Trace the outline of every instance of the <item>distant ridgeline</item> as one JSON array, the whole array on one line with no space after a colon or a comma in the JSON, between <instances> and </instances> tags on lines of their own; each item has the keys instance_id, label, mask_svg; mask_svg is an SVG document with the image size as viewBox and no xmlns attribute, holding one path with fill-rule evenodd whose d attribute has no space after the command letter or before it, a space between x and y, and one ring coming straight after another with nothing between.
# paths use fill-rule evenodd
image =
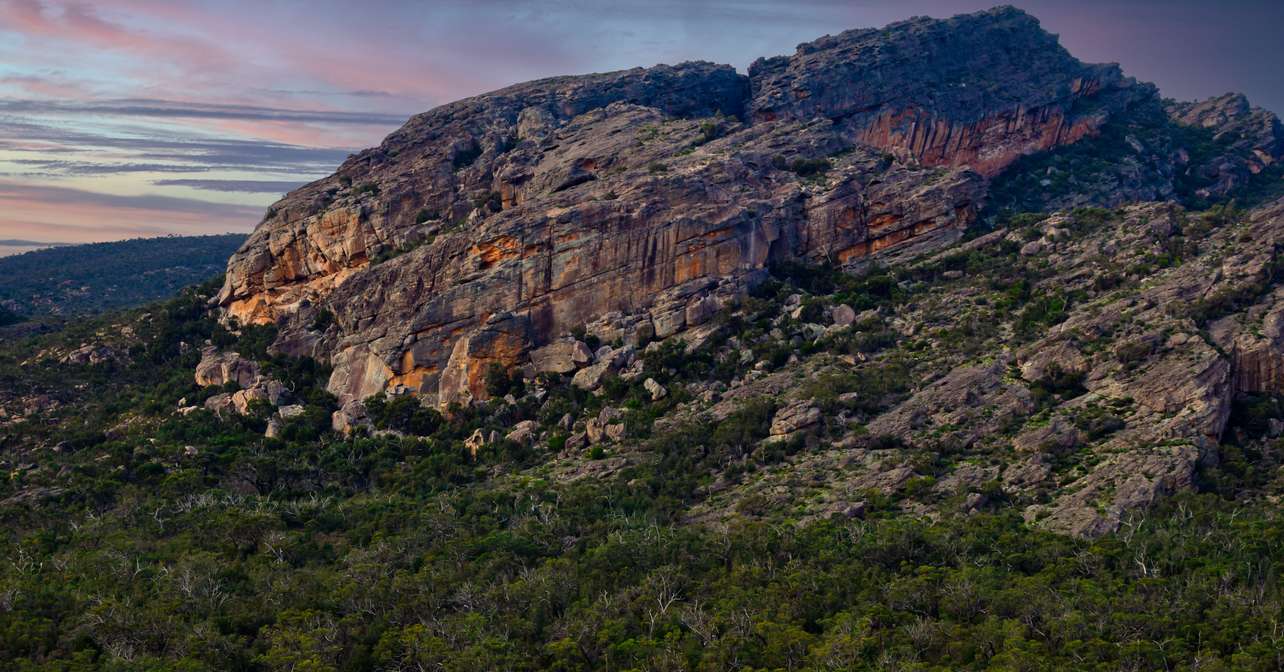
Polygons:
<instances>
[{"instance_id":1,"label":"distant ridgeline","mask_svg":"<svg viewBox=\"0 0 1284 672\"><path fill-rule=\"evenodd\" d=\"M28 316L43 315L69 316L89 314L141 304L170 296L183 287L206 280L221 273L228 257L246 238L242 233L206 236L168 237L57 247L0 258L0 327Z\"/></svg>"}]
</instances>

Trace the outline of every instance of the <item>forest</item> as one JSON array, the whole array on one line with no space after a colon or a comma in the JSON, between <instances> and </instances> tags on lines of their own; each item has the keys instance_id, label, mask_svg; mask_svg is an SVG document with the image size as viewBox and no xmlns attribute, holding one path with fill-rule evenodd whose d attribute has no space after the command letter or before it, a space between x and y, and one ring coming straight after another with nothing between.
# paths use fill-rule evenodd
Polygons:
<instances>
[{"instance_id":1,"label":"forest","mask_svg":"<svg viewBox=\"0 0 1284 672\"><path fill-rule=\"evenodd\" d=\"M0 346L0 386L6 398L44 404L39 422L6 422L0 434L7 478L1 483L0 658L13 670L775 670L1274 670L1284 667L1284 598L1279 590L1284 531L1275 499L1243 496L1275 478L1271 459L1227 444L1222 463L1201 472L1199 491L1175 496L1097 540L1074 539L1031 527L996 491L983 511L914 518L897 510L895 497L870 493L862 513L799 521L786 510L756 512L727 524L697 525L688 520L705 487L733 456L743 479L809 447L796 443L764 449L770 401L714 422L657 430L649 420L680 402L683 381L735 373L705 356L667 347L647 353L646 370L676 393L653 402L637 382L613 381L599 397L549 379L544 403L488 403L445 416L406 400L368 402L376 433L345 438L330 431L326 366L270 353L271 326L228 331L206 309L217 279L164 303L78 322L61 331ZM654 456L611 478L555 478L538 467L556 455L565 435L532 445L497 440L471 455L464 442L476 430L505 429L526 418L552 428L560 415L606 404L625 407L629 434ZM293 383L306 410L273 439L263 437L268 408L222 420L211 412L174 413L221 390L194 386L192 374L201 341L235 349ZM874 304L905 301L903 270L855 278L818 269L781 268L750 304L764 311L796 289L849 292ZM119 329L133 324L126 355L97 366L77 366L29 354L60 351ZM876 377L845 382L871 399L903 391L894 366ZM1228 435L1264 432L1261 412L1246 404ZM973 267L1005 268L1003 250L969 260ZM874 353L887 344L863 340L828 346ZM496 393L522 383L495 376Z\"/></svg>"}]
</instances>

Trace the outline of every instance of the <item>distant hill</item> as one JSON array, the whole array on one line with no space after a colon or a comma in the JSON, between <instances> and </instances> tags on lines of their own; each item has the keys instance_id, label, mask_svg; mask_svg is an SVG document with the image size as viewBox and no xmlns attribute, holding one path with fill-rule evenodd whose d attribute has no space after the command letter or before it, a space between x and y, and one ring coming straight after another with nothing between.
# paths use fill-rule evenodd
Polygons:
<instances>
[{"instance_id":1,"label":"distant hill","mask_svg":"<svg viewBox=\"0 0 1284 672\"><path fill-rule=\"evenodd\" d=\"M115 242L53 247L0 259L0 323L14 318L9 313L25 316L40 315L73 316L132 306L171 296L183 287L209 279L223 271L228 257L246 238L242 234L137 239Z\"/></svg>"},{"instance_id":2,"label":"distant hill","mask_svg":"<svg viewBox=\"0 0 1284 672\"><path fill-rule=\"evenodd\" d=\"M65 246L68 244L62 243L52 243L35 241L20 239L0 239L0 246L29 247L52 247Z\"/></svg>"}]
</instances>

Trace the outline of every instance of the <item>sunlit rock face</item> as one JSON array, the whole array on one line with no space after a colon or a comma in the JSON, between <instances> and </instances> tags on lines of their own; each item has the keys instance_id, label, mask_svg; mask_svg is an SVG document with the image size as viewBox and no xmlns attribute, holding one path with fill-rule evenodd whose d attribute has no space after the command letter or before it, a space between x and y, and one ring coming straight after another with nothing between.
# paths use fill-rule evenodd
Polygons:
<instances>
[{"instance_id":1,"label":"sunlit rock face","mask_svg":"<svg viewBox=\"0 0 1284 672\"><path fill-rule=\"evenodd\" d=\"M319 357L335 365L329 388L347 403L388 389L432 396L442 406L485 396L484 373L492 365L517 365L529 351L606 314L626 314L630 328L665 336L686 327L686 316L703 314L711 292L730 296L754 284L773 262L795 260L852 265L899 258L951 244L974 219L991 176L1023 154L1078 141L1137 96L1154 96L1153 88L1123 78L1116 67L1079 64L1026 14L1006 8L943 21L918 19L877 30L852 31L801 46L794 56L757 61L745 77L728 66L696 63L536 81L443 106L413 118L378 147L351 157L333 176L301 188L274 205L249 241L232 257L218 302L227 316L243 323L280 323L279 350Z\"/></svg>"}]
</instances>

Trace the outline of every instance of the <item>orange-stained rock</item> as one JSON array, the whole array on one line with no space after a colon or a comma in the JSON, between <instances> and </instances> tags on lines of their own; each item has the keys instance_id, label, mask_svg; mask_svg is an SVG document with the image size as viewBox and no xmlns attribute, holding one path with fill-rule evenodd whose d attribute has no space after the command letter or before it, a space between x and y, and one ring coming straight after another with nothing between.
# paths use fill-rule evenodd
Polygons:
<instances>
[{"instance_id":1,"label":"orange-stained rock","mask_svg":"<svg viewBox=\"0 0 1284 672\"><path fill-rule=\"evenodd\" d=\"M393 387L435 397L440 406L485 396L485 368L524 361L525 352L611 314L622 316L608 332L635 341L667 336L707 319L722 299L705 301L702 291L734 295L764 277L772 262L792 260L858 265L930 251L959 240L983 201L986 179L1023 154L1070 143L1094 132L1122 104L1155 91L1123 78L1114 66L1089 66L1074 60L1029 16L1008 8L942 21L918 19L875 31L852 31L801 46L795 56L758 61L746 78L727 66L695 63L532 82L436 108L412 119L377 148L353 156L330 177L286 195L231 260L218 302L230 319L281 325L278 349L327 359L334 367L328 388L346 403ZM321 309L336 317L324 334L312 329Z\"/></svg>"},{"instance_id":2,"label":"orange-stained rock","mask_svg":"<svg viewBox=\"0 0 1284 672\"><path fill-rule=\"evenodd\" d=\"M1086 65L1076 60L1029 15L1010 6L944 20L918 18L877 29L852 30L800 45L793 56L757 60L749 69L754 95L749 107L754 121L825 118L834 120L857 141L930 165L966 167L992 177L1023 155L1072 143L1097 132L1113 113L1139 98L1154 97L1154 89L1123 77L1117 65Z\"/></svg>"},{"instance_id":3,"label":"orange-stained rock","mask_svg":"<svg viewBox=\"0 0 1284 672\"><path fill-rule=\"evenodd\" d=\"M528 324L525 318L512 315L505 315L492 319L474 332L455 341L449 358L441 375L437 393L437 400L439 408L446 409L455 404L466 405L475 399L486 399L486 373L493 364L506 368L516 365L529 347Z\"/></svg>"}]
</instances>

